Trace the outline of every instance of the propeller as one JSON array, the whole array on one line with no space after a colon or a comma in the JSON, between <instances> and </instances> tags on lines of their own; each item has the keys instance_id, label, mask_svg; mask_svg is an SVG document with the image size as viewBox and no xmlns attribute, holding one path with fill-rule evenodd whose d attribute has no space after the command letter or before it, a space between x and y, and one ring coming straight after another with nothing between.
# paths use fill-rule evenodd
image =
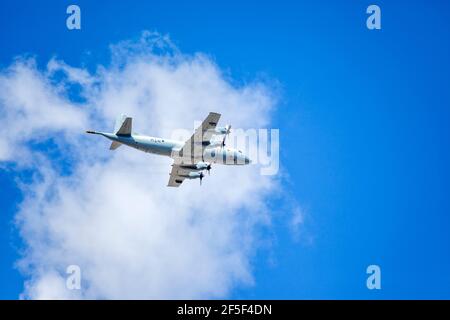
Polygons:
<instances>
[{"instance_id":1,"label":"propeller","mask_svg":"<svg viewBox=\"0 0 450 320\"><path fill-rule=\"evenodd\" d=\"M228 137L230 133L231 129L231 125L228 125L225 127L226 131L226 132L223 139L222 144L222 149L225 145L225 141L227 136Z\"/></svg>"},{"instance_id":2,"label":"propeller","mask_svg":"<svg viewBox=\"0 0 450 320\"><path fill-rule=\"evenodd\" d=\"M202 184L202 180L204 176L202 172L201 172L199 177L200 181L200 187Z\"/></svg>"},{"instance_id":3,"label":"propeller","mask_svg":"<svg viewBox=\"0 0 450 320\"><path fill-rule=\"evenodd\" d=\"M208 164L206 168L206 169L208 173L208 175L210 175L211 165L212 164Z\"/></svg>"}]
</instances>

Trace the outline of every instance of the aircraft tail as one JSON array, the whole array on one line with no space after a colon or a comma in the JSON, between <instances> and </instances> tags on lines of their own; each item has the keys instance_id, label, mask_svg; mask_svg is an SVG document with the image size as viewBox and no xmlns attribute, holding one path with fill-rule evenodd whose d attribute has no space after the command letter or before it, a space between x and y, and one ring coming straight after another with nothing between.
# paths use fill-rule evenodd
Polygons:
<instances>
[{"instance_id":1,"label":"aircraft tail","mask_svg":"<svg viewBox=\"0 0 450 320\"><path fill-rule=\"evenodd\" d=\"M129 136L131 135L132 125L132 118L125 115L120 115L116 120L114 128L114 133L118 136ZM117 141L113 141L110 146L110 150L114 150L121 146L123 144Z\"/></svg>"},{"instance_id":2,"label":"aircraft tail","mask_svg":"<svg viewBox=\"0 0 450 320\"><path fill-rule=\"evenodd\" d=\"M114 134L120 137L129 137L131 136L132 128L132 118L125 115L120 115L116 120L114 128ZM115 141L111 135L110 133L104 133L91 130L89 130L85 132L91 134L97 134L102 135L112 140L113 140L113 141L110 146L110 150L114 150L121 146L122 144L121 142L117 141Z\"/></svg>"},{"instance_id":3,"label":"aircraft tail","mask_svg":"<svg viewBox=\"0 0 450 320\"><path fill-rule=\"evenodd\" d=\"M114 133L119 136L129 136L131 135L132 125L132 118L125 115L120 115L116 120L114 129Z\"/></svg>"}]
</instances>

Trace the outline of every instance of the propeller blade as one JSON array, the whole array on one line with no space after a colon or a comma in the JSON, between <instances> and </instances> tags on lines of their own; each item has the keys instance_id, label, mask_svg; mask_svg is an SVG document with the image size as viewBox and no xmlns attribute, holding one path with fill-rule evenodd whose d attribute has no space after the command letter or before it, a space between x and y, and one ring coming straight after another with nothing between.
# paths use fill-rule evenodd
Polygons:
<instances>
[{"instance_id":1,"label":"propeller blade","mask_svg":"<svg viewBox=\"0 0 450 320\"><path fill-rule=\"evenodd\" d=\"M222 147L221 145L222 149L225 145L225 141L228 136L229 136L231 129L231 125L228 125L224 128L226 128L226 132L223 139L222 143Z\"/></svg>"},{"instance_id":2,"label":"propeller blade","mask_svg":"<svg viewBox=\"0 0 450 320\"><path fill-rule=\"evenodd\" d=\"M225 147L225 139L230 135L231 129L231 124L228 125L224 128L226 128L226 132L224 136L223 137L222 144L222 148Z\"/></svg>"}]
</instances>

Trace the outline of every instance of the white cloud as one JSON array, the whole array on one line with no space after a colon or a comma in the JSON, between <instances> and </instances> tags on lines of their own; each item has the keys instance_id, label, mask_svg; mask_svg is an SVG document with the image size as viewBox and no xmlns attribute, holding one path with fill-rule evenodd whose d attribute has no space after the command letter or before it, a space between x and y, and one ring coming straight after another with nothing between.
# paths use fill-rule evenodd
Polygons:
<instances>
[{"instance_id":1,"label":"white cloud","mask_svg":"<svg viewBox=\"0 0 450 320\"><path fill-rule=\"evenodd\" d=\"M1 118L0 134L3 140L0 144L0 161L15 161L24 156L22 147L24 142L32 140L37 141L47 137L57 131L64 134L74 134L75 130L80 130L86 121L86 115L83 111L75 107L62 96L61 88L53 84L45 75L38 71L33 60L18 60L6 70L0 74L0 104Z\"/></svg>"},{"instance_id":2,"label":"white cloud","mask_svg":"<svg viewBox=\"0 0 450 320\"><path fill-rule=\"evenodd\" d=\"M60 60L52 59L45 70L39 70L32 60L18 60L0 74L0 133L5 139L0 144L0 160L25 166L35 173L33 181L22 186L24 199L17 214L18 227L27 246L20 266L28 277L23 298L199 298L226 297L236 285L252 283L250 260L258 238L258 225L271 223L264 199L278 187L273 177L261 176L257 167L225 167L215 166L201 188L196 181L188 181L178 189L166 188L171 160L122 147L113 152L108 150L109 142L96 136L85 135L83 129L112 130L114 119L120 112L133 116L135 131L152 135L170 135L174 128L192 129L194 120L201 120L210 111L222 112L224 123L231 122L237 127L260 127L270 125L270 114L275 104L271 89L257 82L237 88L227 82L216 64L203 55L186 56L177 51L167 38L146 32L138 42L127 41L111 47L114 60L109 67L98 66L95 75L84 69L69 66ZM82 273L82 291L70 291L65 288L66 267L73 264L80 265ZM74 82L80 86L83 99L73 103L66 92ZM48 148L50 139L56 145L55 149Z\"/></svg>"}]
</instances>

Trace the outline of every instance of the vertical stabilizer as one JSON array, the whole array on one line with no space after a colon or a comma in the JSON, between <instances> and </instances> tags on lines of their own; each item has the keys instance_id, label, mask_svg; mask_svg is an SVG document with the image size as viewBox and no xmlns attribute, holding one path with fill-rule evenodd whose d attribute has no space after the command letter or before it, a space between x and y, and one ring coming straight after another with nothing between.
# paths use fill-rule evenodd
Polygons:
<instances>
[{"instance_id":1,"label":"vertical stabilizer","mask_svg":"<svg viewBox=\"0 0 450 320\"><path fill-rule=\"evenodd\" d=\"M132 118L125 115L120 115L117 119L115 124L114 131L115 134L121 136L129 136L131 135L132 127Z\"/></svg>"}]
</instances>

